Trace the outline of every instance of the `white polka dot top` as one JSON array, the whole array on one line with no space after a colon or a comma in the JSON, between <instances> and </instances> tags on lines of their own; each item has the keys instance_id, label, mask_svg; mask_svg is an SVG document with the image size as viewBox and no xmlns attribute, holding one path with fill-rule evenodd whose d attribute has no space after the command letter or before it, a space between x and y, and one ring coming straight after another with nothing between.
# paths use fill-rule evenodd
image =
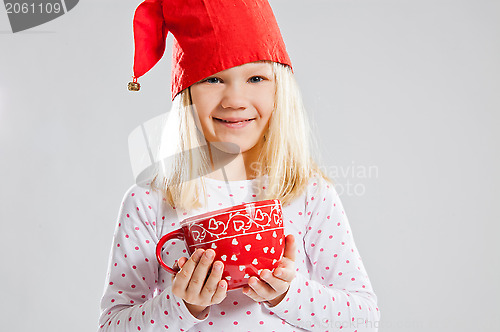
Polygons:
<instances>
[{"instance_id":1,"label":"white polka dot top","mask_svg":"<svg viewBox=\"0 0 500 332\"><path fill-rule=\"evenodd\" d=\"M283 215L285 234L294 234L297 243L296 276L292 282L285 298L276 306L270 307L265 303L255 302L242 293L240 289L228 291L227 296L220 304L209 307L198 317L193 317L185 306L183 300L172 294L171 287L171 275L158 264L155 255L156 244L162 236L178 228L179 222L190 216L239 204L258 200L258 193L266 187L257 187L258 180L247 180L226 182L204 177L207 193L207 203L204 208L193 211L181 211L168 205L159 192L152 191L148 186L133 185L124 196L114 235L104 293L101 302L100 331L332 331L377 331L380 314L377 304L377 300L355 244L349 223L338 195L333 186L320 177L312 178L305 192L292 202L283 206ZM184 241L175 239L164 246L163 259L172 265L179 257L188 255Z\"/></svg>"}]
</instances>

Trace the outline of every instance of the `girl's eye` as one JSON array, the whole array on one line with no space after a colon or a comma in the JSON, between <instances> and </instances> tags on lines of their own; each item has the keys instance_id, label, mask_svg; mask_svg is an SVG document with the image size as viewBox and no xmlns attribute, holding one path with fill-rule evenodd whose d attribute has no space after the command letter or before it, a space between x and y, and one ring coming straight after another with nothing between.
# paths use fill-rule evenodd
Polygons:
<instances>
[{"instance_id":1,"label":"girl's eye","mask_svg":"<svg viewBox=\"0 0 500 332\"><path fill-rule=\"evenodd\" d=\"M220 83L220 79L216 77L210 77L206 79L205 82L210 83Z\"/></svg>"},{"instance_id":2,"label":"girl's eye","mask_svg":"<svg viewBox=\"0 0 500 332\"><path fill-rule=\"evenodd\" d=\"M252 83L256 83L260 82L264 80L264 78L260 76L254 76L252 77L248 80Z\"/></svg>"}]
</instances>

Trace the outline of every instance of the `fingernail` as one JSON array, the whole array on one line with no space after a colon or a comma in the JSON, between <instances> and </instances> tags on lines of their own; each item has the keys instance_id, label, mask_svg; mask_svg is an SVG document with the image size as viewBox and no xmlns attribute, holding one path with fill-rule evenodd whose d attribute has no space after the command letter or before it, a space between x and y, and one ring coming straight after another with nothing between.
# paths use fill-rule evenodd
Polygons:
<instances>
[{"instance_id":1,"label":"fingernail","mask_svg":"<svg viewBox=\"0 0 500 332\"><path fill-rule=\"evenodd\" d=\"M280 276L282 273L282 271L280 270L275 270L274 273L275 276Z\"/></svg>"},{"instance_id":2,"label":"fingernail","mask_svg":"<svg viewBox=\"0 0 500 332\"><path fill-rule=\"evenodd\" d=\"M214 264L214 268L218 271L222 270L222 264L218 262Z\"/></svg>"},{"instance_id":3,"label":"fingernail","mask_svg":"<svg viewBox=\"0 0 500 332\"><path fill-rule=\"evenodd\" d=\"M212 251L208 250L206 251L205 252L205 256L210 259L212 259L214 255Z\"/></svg>"}]
</instances>

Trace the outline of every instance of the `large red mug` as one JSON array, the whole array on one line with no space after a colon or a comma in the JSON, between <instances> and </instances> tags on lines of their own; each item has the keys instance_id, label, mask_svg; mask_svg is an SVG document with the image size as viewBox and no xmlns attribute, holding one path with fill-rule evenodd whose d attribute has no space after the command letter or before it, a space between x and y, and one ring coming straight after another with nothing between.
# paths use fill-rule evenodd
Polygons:
<instances>
[{"instance_id":1,"label":"large red mug","mask_svg":"<svg viewBox=\"0 0 500 332\"><path fill-rule=\"evenodd\" d=\"M162 248L167 241L175 239L181 239L185 241L190 256L197 248L208 249L213 249L216 254L215 260L221 260L224 264L223 278L227 281L229 290L245 286L251 276L258 276L262 269L272 270L277 267L277 263L282 257L284 249L284 236L281 201L274 199L243 204L187 218L180 223L181 228L173 231L162 237L156 246L156 255L159 263L169 272L173 274L177 272L167 265L162 259Z\"/></svg>"}]
</instances>

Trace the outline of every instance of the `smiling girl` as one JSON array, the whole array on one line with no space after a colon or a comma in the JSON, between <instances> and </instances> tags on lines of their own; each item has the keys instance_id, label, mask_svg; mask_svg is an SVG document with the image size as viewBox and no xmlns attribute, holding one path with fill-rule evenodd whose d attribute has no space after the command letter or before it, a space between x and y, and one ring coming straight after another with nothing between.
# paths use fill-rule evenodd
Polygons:
<instances>
[{"instance_id":1,"label":"smiling girl","mask_svg":"<svg viewBox=\"0 0 500 332\"><path fill-rule=\"evenodd\" d=\"M169 132L162 145L176 148L177 153L169 165L159 165L155 178L145 183L132 186L124 196L114 236L105 290L101 302L100 329L106 331L332 331L376 331L380 315L375 295L355 244L346 214L330 179L322 173L312 157L309 127L289 58L275 19L267 1L221 0L144 1L137 9L134 22L136 48L133 90L139 90L137 79L154 66L164 53L166 35L170 31L174 35L171 120L177 124L175 133ZM277 268L272 271L264 269L258 277L251 277L242 289L227 291L227 281L222 279L223 261L214 261L215 251L199 249L188 258L185 243L173 241L163 247L163 260L176 260L177 275L172 278L155 260L155 246L162 236L178 228L181 221L187 217L242 203L276 198L282 202L285 234L285 252Z\"/></svg>"}]
</instances>

